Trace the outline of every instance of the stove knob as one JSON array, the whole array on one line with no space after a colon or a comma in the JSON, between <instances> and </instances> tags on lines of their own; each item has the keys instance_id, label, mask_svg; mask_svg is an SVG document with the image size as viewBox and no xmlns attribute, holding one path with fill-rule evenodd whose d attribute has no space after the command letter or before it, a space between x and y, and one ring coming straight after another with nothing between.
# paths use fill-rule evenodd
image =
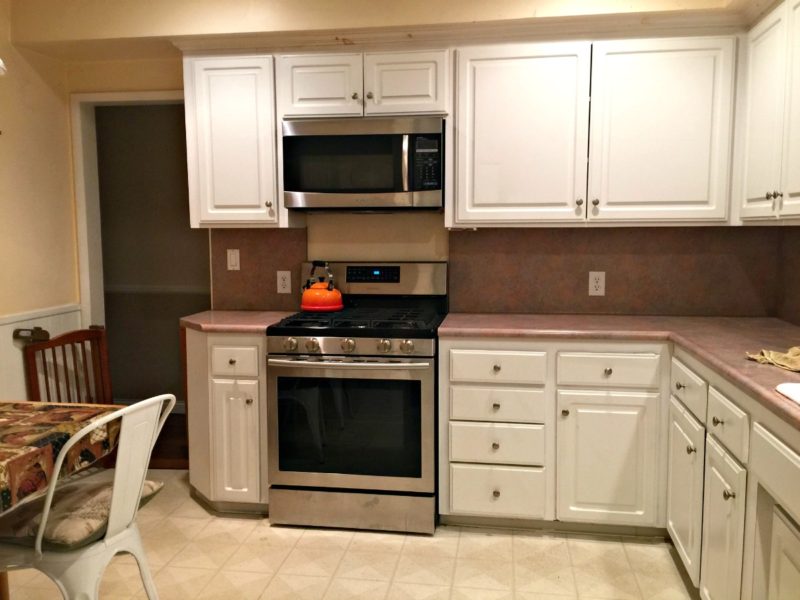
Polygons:
<instances>
[{"instance_id":1,"label":"stove knob","mask_svg":"<svg viewBox=\"0 0 800 600\"><path fill-rule=\"evenodd\" d=\"M312 352L318 352L320 349L320 345L318 339L314 338L311 338L306 341L305 346L307 351Z\"/></svg>"},{"instance_id":2,"label":"stove knob","mask_svg":"<svg viewBox=\"0 0 800 600\"><path fill-rule=\"evenodd\" d=\"M392 344L391 340L387 339L380 339L377 343L377 350L382 353L387 353L391 350Z\"/></svg>"},{"instance_id":3,"label":"stove knob","mask_svg":"<svg viewBox=\"0 0 800 600\"><path fill-rule=\"evenodd\" d=\"M289 352L297 350L298 346L298 342L296 338L289 337L291 338L286 338L283 342L283 346L284 350Z\"/></svg>"},{"instance_id":4,"label":"stove knob","mask_svg":"<svg viewBox=\"0 0 800 600\"><path fill-rule=\"evenodd\" d=\"M409 354L414 351L414 342L411 340L402 340L400 344L400 350L404 353Z\"/></svg>"},{"instance_id":5,"label":"stove knob","mask_svg":"<svg viewBox=\"0 0 800 600\"><path fill-rule=\"evenodd\" d=\"M350 353L354 351L356 344L354 340L350 338L344 338L341 343L341 349L346 353Z\"/></svg>"}]
</instances>

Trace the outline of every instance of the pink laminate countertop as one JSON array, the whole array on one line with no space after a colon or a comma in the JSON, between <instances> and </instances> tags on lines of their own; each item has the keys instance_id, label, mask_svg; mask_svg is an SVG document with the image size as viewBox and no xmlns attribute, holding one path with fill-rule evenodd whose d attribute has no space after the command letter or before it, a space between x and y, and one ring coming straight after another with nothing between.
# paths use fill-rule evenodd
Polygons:
<instances>
[{"instance_id":1,"label":"pink laminate countertop","mask_svg":"<svg viewBox=\"0 0 800 600\"><path fill-rule=\"evenodd\" d=\"M800 382L800 375L769 365L762 365L746 358L745 352L757 353L764 348L781 351L800 344L800 327L775 318L622 316L499 314L450 313L438 329L440 337L488 337L586 339L644 341L670 341L678 345L760 402L787 422L800 429L800 406L774 390L777 384L785 382Z\"/></svg>"},{"instance_id":2,"label":"pink laminate countertop","mask_svg":"<svg viewBox=\"0 0 800 600\"><path fill-rule=\"evenodd\" d=\"M266 328L293 313L277 311L230 311L210 310L180 318L180 326L205 332L224 333L255 333L266 334Z\"/></svg>"}]
</instances>

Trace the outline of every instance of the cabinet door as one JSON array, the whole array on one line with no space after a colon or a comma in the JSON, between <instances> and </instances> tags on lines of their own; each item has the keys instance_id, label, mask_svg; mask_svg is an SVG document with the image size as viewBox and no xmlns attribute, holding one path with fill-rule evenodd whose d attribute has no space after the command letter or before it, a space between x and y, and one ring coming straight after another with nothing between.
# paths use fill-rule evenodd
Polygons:
<instances>
[{"instance_id":1,"label":"cabinet door","mask_svg":"<svg viewBox=\"0 0 800 600\"><path fill-rule=\"evenodd\" d=\"M613 221L725 220L729 200L730 148L731 144L735 40L727 38L694 38L597 42L593 46L592 69L592 99L589 165L589 219Z\"/></svg>"},{"instance_id":2,"label":"cabinet door","mask_svg":"<svg viewBox=\"0 0 800 600\"><path fill-rule=\"evenodd\" d=\"M678 553L694 585L699 587L702 522L705 443L705 429L674 396L670 401L668 459L667 529Z\"/></svg>"},{"instance_id":3,"label":"cabinet door","mask_svg":"<svg viewBox=\"0 0 800 600\"><path fill-rule=\"evenodd\" d=\"M558 467L558 516L559 520L650 526L656 525L657 490L658 486L657 434L660 397L659 393L607 391L558 391L557 463Z\"/></svg>"},{"instance_id":4,"label":"cabinet door","mask_svg":"<svg viewBox=\"0 0 800 600\"><path fill-rule=\"evenodd\" d=\"M257 380L244 380L212 379L211 427L212 461L212 490L214 494L212 500L223 501L257 503L259 499L259 474L260 470L259 451L259 396Z\"/></svg>"},{"instance_id":5,"label":"cabinet door","mask_svg":"<svg viewBox=\"0 0 800 600\"><path fill-rule=\"evenodd\" d=\"M787 4L787 21L789 33L789 68L786 89L786 102L784 146L783 153L783 181L780 191L783 195L780 199L780 216L800 216L800 0L790 0Z\"/></svg>"},{"instance_id":6,"label":"cabinet door","mask_svg":"<svg viewBox=\"0 0 800 600\"><path fill-rule=\"evenodd\" d=\"M361 116L363 112L363 95L362 54L281 56L277 58L277 81L279 113L281 117L338 115L339 116Z\"/></svg>"},{"instance_id":7,"label":"cabinet door","mask_svg":"<svg viewBox=\"0 0 800 600\"><path fill-rule=\"evenodd\" d=\"M382 114L447 112L447 91L449 79L448 58L448 50L435 51L396 53L365 53L364 58L364 76L365 114Z\"/></svg>"},{"instance_id":8,"label":"cabinet door","mask_svg":"<svg viewBox=\"0 0 800 600\"><path fill-rule=\"evenodd\" d=\"M773 519L770 555L768 600L796 600L800 591L800 533L784 514L776 507Z\"/></svg>"},{"instance_id":9,"label":"cabinet door","mask_svg":"<svg viewBox=\"0 0 800 600\"><path fill-rule=\"evenodd\" d=\"M277 222L274 98L272 57L264 56L239 56L220 58L187 58L184 63L188 169L191 227L214 224L268 224Z\"/></svg>"},{"instance_id":10,"label":"cabinet door","mask_svg":"<svg viewBox=\"0 0 800 600\"><path fill-rule=\"evenodd\" d=\"M458 101L456 139L456 221L460 223L519 224L543 221L580 221L584 219L587 164L590 43L524 44L464 48L457 50Z\"/></svg>"},{"instance_id":11,"label":"cabinet door","mask_svg":"<svg viewBox=\"0 0 800 600\"><path fill-rule=\"evenodd\" d=\"M707 436L706 454L700 595L705 600L727 600L740 598L743 548L746 482L746 470L711 436Z\"/></svg>"},{"instance_id":12,"label":"cabinet door","mask_svg":"<svg viewBox=\"0 0 800 600\"><path fill-rule=\"evenodd\" d=\"M781 159L783 139L787 42L786 5L781 5L751 30L748 35L748 54L747 83L744 134L745 138L745 153L744 195L741 213L742 219L774 216L776 202L771 196L773 192L779 189L781 177Z\"/></svg>"}]
</instances>

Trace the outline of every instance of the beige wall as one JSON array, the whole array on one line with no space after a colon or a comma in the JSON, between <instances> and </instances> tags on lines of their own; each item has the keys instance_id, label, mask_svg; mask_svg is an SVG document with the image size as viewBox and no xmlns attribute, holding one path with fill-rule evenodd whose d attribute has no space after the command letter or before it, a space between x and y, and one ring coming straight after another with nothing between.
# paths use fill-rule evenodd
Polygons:
<instances>
[{"instance_id":1,"label":"beige wall","mask_svg":"<svg viewBox=\"0 0 800 600\"><path fill-rule=\"evenodd\" d=\"M10 0L0 0L0 56L7 65L8 73L0 79L0 217L0 316L78 302L77 268L70 157L70 145L65 70L60 63L32 52L18 49L10 44Z\"/></svg>"},{"instance_id":2,"label":"beige wall","mask_svg":"<svg viewBox=\"0 0 800 600\"><path fill-rule=\"evenodd\" d=\"M148 91L170 91L183 89L182 61L178 58L158 60L131 60L88 62L76 62L67 64L67 85L70 93L93 92Z\"/></svg>"}]
</instances>

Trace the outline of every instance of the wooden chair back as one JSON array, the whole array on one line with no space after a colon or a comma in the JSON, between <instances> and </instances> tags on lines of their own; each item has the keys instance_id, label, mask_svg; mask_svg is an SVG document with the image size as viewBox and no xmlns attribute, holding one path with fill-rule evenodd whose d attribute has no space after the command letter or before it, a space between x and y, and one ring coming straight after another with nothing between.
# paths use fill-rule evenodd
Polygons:
<instances>
[{"instance_id":1,"label":"wooden chair back","mask_svg":"<svg viewBox=\"0 0 800 600\"><path fill-rule=\"evenodd\" d=\"M28 401L94 403L113 404L108 357L106 331L104 327L92 326L88 329L78 330L57 336L47 341L30 343L23 347Z\"/></svg>"}]
</instances>

